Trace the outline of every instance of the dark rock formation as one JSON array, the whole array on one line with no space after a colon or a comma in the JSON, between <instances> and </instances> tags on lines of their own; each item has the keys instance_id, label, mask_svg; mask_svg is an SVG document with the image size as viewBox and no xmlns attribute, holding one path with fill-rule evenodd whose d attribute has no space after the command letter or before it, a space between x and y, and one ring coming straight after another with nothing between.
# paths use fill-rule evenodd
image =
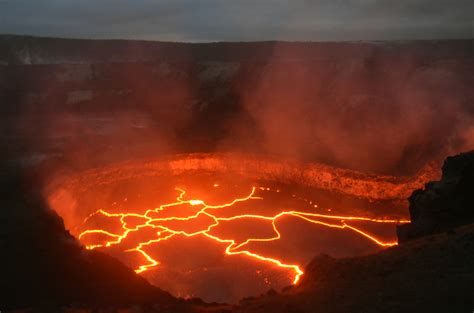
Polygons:
<instances>
[{"instance_id":1,"label":"dark rock formation","mask_svg":"<svg viewBox=\"0 0 474 313\"><path fill-rule=\"evenodd\" d=\"M323 255L314 259L306 268L301 283L277 295L267 295L241 302L236 311L241 313L260 312L284 313L288 312L297 313L336 313L359 312L372 313L427 312L433 313L456 312L471 312L474 307L474 228L471 224L460 229L455 233L436 235L412 242L365 257L338 259Z\"/></svg>"},{"instance_id":2,"label":"dark rock formation","mask_svg":"<svg viewBox=\"0 0 474 313\"><path fill-rule=\"evenodd\" d=\"M404 242L408 240L431 234L448 231L456 227L474 222L474 151L473 151L447 158L444 164L442 177L440 181L432 182L426 184L424 190L415 190L409 199L410 204L409 208L412 222L409 224L399 226L398 231L399 242Z\"/></svg>"},{"instance_id":3,"label":"dark rock formation","mask_svg":"<svg viewBox=\"0 0 474 313\"><path fill-rule=\"evenodd\" d=\"M91 308L112 307L118 308L129 305L159 304L163 311L175 311L184 304L164 291L152 286L144 279L115 259L98 252L86 250L65 230L61 219L43 203L42 197L34 191L34 185L18 177L19 169L0 169L0 186L2 193L0 200L0 248L2 252L0 264L0 310L24 308L37 308L41 311L51 312L60 307L72 305Z\"/></svg>"}]
</instances>

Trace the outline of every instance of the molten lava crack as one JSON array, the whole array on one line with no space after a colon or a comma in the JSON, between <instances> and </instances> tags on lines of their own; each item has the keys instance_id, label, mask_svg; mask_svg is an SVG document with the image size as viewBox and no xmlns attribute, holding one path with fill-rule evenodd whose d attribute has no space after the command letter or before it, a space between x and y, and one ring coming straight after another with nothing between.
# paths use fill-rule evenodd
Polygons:
<instances>
[{"instance_id":1,"label":"molten lava crack","mask_svg":"<svg viewBox=\"0 0 474 313\"><path fill-rule=\"evenodd\" d=\"M175 202L162 205L157 208L147 210L142 214L122 212L118 213L111 213L101 209L88 216L83 222L83 226L93 219L105 218L110 219L119 219L121 227L121 232L113 232L103 228L88 228L80 233L79 238L85 245L87 249L104 248L121 245L125 247L124 252L139 252L145 261L134 269L138 274L158 267L159 261L146 252L147 247L171 239L177 235L188 237L203 236L213 241L226 244L224 253L229 256L236 255L243 255L293 272L293 283L297 284L303 272L299 265L290 263L271 256L265 256L247 248L250 242L269 242L279 240L282 236L278 226L278 221L283 217L291 217L300 219L306 222L353 232L358 235L380 246L387 247L397 245L397 242L386 242L350 223L364 220L364 222L397 224L410 222L406 220L384 219L375 219L366 217L317 214L303 211L285 210L271 216L252 214L244 214L227 217L219 217L216 212L222 211L239 203L264 199L255 195L258 187L252 187L251 192L245 197L235 199L228 203L217 205L211 205L200 199L184 200L186 190L175 188L179 193ZM223 238L224 236L213 233L216 226L221 226L227 222L242 220L270 222L274 233L270 236L260 236L239 241L235 238ZM150 232L150 239L128 247L125 241L135 234L146 231ZM88 244L90 239L94 239L100 243ZM270 188L259 187L264 190L270 190ZM213 187L219 187L216 183Z\"/></svg>"}]
</instances>

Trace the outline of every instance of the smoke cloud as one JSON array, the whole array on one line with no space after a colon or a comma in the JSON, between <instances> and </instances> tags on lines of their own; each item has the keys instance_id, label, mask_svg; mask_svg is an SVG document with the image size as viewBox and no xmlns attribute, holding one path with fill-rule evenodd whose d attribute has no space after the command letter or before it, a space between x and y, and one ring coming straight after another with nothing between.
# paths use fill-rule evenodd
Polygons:
<instances>
[{"instance_id":1,"label":"smoke cloud","mask_svg":"<svg viewBox=\"0 0 474 313\"><path fill-rule=\"evenodd\" d=\"M50 62L53 58L64 64L21 65L1 67L0 78L4 83L5 138L16 138L14 146L5 141L6 155L60 154L73 166L88 166L116 160L123 160L177 153L227 151L261 153L312 162L323 162L342 167L390 174L411 174L433 160L440 161L448 155L473 148L474 119L472 62L470 41L362 44L307 44L289 43L182 45L158 45L122 42L115 43L112 50L100 42L79 42L59 41L52 45L54 40L49 43L56 50L34 43L12 52L15 62ZM87 50L87 57L80 58L76 49ZM103 57L122 61L115 63L107 62Z\"/></svg>"},{"instance_id":2,"label":"smoke cloud","mask_svg":"<svg viewBox=\"0 0 474 313\"><path fill-rule=\"evenodd\" d=\"M229 148L239 143L248 146L260 147L264 153L281 155L307 161L317 160L355 169L382 172L408 172L418 169L429 161L443 159L447 155L474 148L472 133L474 119L470 87L473 77L464 70L462 64L448 63L438 60L423 61L409 55L398 57L374 54L344 59L317 61L308 58L296 61L283 59L284 49L276 46L274 56L261 70L252 73L259 78L251 78L239 91L242 95L245 115L230 125L236 138L227 138L231 143L224 142L223 147Z\"/></svg>"}]
</instances>

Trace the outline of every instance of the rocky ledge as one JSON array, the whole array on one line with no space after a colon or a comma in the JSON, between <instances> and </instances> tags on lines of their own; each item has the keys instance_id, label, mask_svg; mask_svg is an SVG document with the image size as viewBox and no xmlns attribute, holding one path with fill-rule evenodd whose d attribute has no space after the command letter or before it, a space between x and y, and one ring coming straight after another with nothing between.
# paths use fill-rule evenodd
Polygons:
<instances>
[{"instance_id":1,"label":"rocky ledge","mask_svg":"<svg viewBox=\"0 0 474 313\"><path fill-rule=\"evenodd\" d=\"M412 222L398 227L398 237L400 243L424 236L443 232L450 231L459 226L474 223L474 150L451 157L448 157L444 163L442 170L442 177L440 181L430 182L426 184L424 189L414 191L409 198L409 208Z\"/></svg>"}]
</instances>

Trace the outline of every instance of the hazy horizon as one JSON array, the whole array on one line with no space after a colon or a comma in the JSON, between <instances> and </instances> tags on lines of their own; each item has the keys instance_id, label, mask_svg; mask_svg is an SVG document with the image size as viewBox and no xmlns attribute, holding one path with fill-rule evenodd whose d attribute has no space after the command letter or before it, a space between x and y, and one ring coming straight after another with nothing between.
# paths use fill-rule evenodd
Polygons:
<instances>
[{"instance_id":1,"label":"hazy horizon","mask_svg":"<svg viewBox=\"0 0 474 313\"><path fill-rule=\"evenodd\" d=\"M188 44L202 44L225 43L305 43L365 43L392 42L396 43L398 42L402 43L406 42L425 41L455 41L474 40L474 36L470 37L448 38L426 38L404 39L367 39L327 40L280 40L276 39L248 40L237 40L231 41L231 40L189 41L178 41L155 39L125 38L127 37L105 37L101 38L87 37L76 37L72 36L70 37L60 36L38 35L26 34L0 33L0 37L18 37L46 39L71 40L98 41L139 41L146 42Z\"/></svg>"},{"instance_id":2,"label":"hazy horizon","mask_svg":"<svg viewBox=\"0 0 474 313\"><path fill-rule=\"evenodd\" d=\"M121 0L106 0L99 2L87 0L81 2L48 0L0 0L0 34L79 39L112 39L181 42L235 42L280 41L314 42L339 41L371 41L464 39L473 38L474 25L471 12L474 12L474 2L467 0L453 1L443 0L412 0L403 2L391 0L357 0L341 1L319 0L315 1L299 0L289 2L281 0L264 0L256 3L243 0L228 3L215 0L205 0L198 3L187 0L162 1L140 0L132 2Z\"/></svg>"}]
</instances>

